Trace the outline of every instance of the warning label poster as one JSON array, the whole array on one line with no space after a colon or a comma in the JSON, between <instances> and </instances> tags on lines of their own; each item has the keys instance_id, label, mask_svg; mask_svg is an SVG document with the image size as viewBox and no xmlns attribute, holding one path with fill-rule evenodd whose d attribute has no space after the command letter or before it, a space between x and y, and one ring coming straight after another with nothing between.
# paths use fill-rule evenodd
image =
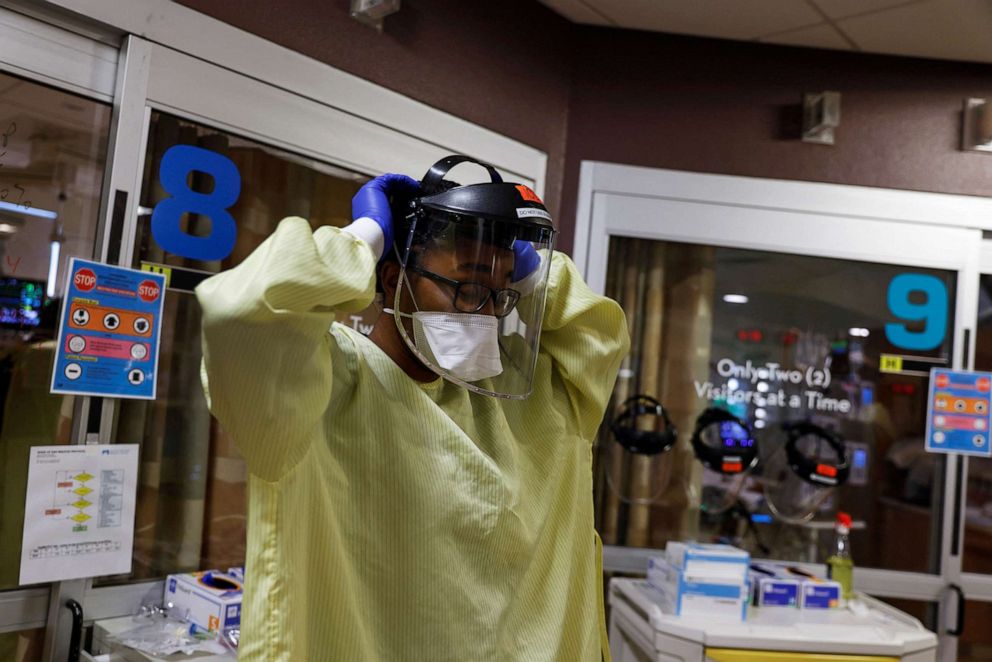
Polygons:
<instances>
[{"instance_id":1,"label":"warning label poster","mask_svg":"<svg viewBox=\"0 0 992 662\"><path fill-rule=\"evenodd\" d=\"M155 399L159 341L165 289L162 275L73 258L67 276L66 296L61 315L56 358L53 371L51 393L57 393L145 399Z\"/></svg>"},{"instance_id":2,"label":"warning label poster","mask_svg":"<svg viewBox=\"0 0 992 662\"><path fill-rule=\"evenodd\" d=\"M931 373L926 434L926 451L938 453L957 453L990 457L992 453L990 438L992 423L992 374L986 372L958 371L943 369L933 369Z\"/></svg>"}]
</instances>

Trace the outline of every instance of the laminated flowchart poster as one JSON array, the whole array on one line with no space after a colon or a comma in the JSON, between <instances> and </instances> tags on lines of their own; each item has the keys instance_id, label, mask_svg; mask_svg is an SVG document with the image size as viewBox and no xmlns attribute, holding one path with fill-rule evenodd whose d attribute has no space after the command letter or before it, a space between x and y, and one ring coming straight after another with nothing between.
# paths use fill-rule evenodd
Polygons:
<instances>
[{"instance_id":1,"label":"laminated flowchart poster","mask_svg":"<svg viewBox=\"0 0 992 662\"><path fill-rule=\"evenodd\" d=\"M31 448L27 487L20 573L20 585L126 573L131 572L138 462L138 444L43 446Z\"/></svg>"},{"instance_id":2,"label":"laminated flowchart poster","mask_svg":"<svg viewBox=\"0 0 992 662\"><path fill-rule=\"evenodd\" d=\"M57 393L144 399L154 399L156 392L156 373L165 286L163 275L73 258L67 276L66 294L60 322L57 350L50 392Z\"/></svg>"}]
</instances>

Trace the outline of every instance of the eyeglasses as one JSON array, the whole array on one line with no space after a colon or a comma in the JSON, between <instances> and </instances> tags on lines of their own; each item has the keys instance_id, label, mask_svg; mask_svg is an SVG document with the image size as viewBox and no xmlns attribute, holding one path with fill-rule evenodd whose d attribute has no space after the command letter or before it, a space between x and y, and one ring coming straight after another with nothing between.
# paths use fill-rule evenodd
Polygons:
<instances>
[{"instance_id":1,"label":"eyeglasses","mask_svg":"<svg viewBox=\"0 0 992 662\"><path fill-rule=\"evenodd\" d=\"M494 304L494 317L502 318L509 314L515 307L521 296L520 292L511 288L501 289L491 288L481 283L458 281L427 270L415 265L408 265L406 269L435 281L448 285L454 289L453 304L456 310L467 313L475 313L483 309L491 298Z\"/></svg>"}]
</instances>

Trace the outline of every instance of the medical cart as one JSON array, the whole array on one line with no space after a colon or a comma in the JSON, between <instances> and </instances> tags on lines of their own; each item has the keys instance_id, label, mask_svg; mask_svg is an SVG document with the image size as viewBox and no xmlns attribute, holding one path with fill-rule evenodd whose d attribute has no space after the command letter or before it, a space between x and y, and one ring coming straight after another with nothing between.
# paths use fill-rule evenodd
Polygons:
<instances>
[{"instance_id":1,"label":"medical cart","mask_svg":"<svg viewBox=\"0 0 992 662\"><path fill-rule=\"evenodd\" d=\"M665 611L659 604L655 590L645 580L613 579L610 584L610 646L613 662L932 662L936 661L937 637L914 618L876 599L862 595L857 596L866 608L857 613L848 609L802 610L785 607L749 607L746 622L726 622L681 618Z\"/></svg>"}]
</instances>

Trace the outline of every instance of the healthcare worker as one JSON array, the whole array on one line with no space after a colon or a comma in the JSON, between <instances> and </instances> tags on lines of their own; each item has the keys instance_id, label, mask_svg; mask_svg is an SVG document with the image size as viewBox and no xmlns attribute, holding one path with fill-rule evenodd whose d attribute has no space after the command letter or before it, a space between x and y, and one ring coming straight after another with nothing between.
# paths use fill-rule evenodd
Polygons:
<instances>
[{"instance_id":1,"label":"healthcare worker","mask_svg":"<svg viewBox=\"0 0 992 662\"><path fill-rule=\"evenodd\" d=\"M498 172L484 163L490 182L458 186L445 179L448 170L470 158L454 156L437 163L420 183L400 175L384 175L369 182L354 196L352 225L311 230L304 218L289 218L239 266L210 278L196 289L203 312L204 385L212 412L238 443L249 470L248 549L239 659L253 661L597 661L607 657L599 548L593 525L591 446L630 340L620 306L588 289L567 256L553 251L554 228L542 202L528 187L502 182ZM378 287L385 306L369 337L333 321L336 313L361 310L370 304Z\"/></svg>"}]
</instances>

